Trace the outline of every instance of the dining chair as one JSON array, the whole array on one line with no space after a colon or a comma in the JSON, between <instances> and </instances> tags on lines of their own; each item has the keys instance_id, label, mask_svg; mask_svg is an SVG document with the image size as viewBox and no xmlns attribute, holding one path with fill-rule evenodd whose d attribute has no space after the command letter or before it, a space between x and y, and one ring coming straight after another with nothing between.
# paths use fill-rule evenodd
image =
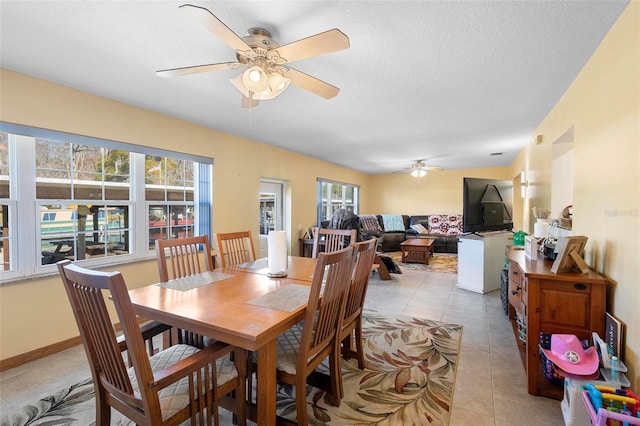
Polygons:
<instances>
[{"instance_id":1,"label":"dining chair","mask_svg":"<svg viewBox=\"0 0 640 426\"><path fill-rule=\"evenodd\" d=\"M207 235L172 239L159 239L155 241L156 255L161 283L171 280L191 276L207 271L212 271L214 267L211 252L211 246ZM165 339L165 347L175 343L182 343L202 348L205 344L205 337L189 331L173 328L169 334L169 340Z\"/></svg>"},{"instance_id":2,"label":"dining chair","mask_svg":"<svg viewBox=\"0 0 640 426\"><path fill-rule=\"evenodd\" d=\"M221 267L228 267L233 266L247 262L256 260L251 230L227 233L216 233L217 245L217 252L220 259Z\"/></svg>"},{"instance_id":3,"label":"dining chair","mask_svg":"<svg viewBox=\"0 0 640 426\"><path fill-rule=\"evenodd\" d=\"M150 357L146 351L124 278L120 272L102 272L85 269L65 260L57 264L66 291L78 326L93 378L96 397L96 425L105 426L110 424L112 407L139 425L176 425L188 420L193 424L205 425L218 422L218 403L234 391L237 398L230 399L232 409L240 424L246 424L245 407L245 385L246 363L244 351L220 342L202 349L188 345L178 344L165 349ZM133 367L126 368L102 291L108 291L113 301L125 339L126 345ZM228 356L232 351L235 356L235 365Z\"/></svg>"},{"instance_id":4,"label":"dining chair","mask_svg":"<svg viewBox=\"0 0 640 426\"><path fill-rule=\"evenodd\" d=\"M214 269L213 260L211 254L211 247L209 239L207 235L196 236L172 239L160 239L156 240L156 253L160 277L160 281L165 282L174 279L195 275L207 271L211 271Z\"/></svg>"},{"instance_id":5,"label":"dining chair","mask_svg":"<svg viewBox=\"0 0 640 426\"><path fill-rule=\"evenodd\" d=\"M319 364L329 357L330 377L329 391L335 406L340 406L340 344L338 336L345 309L347 295L355 260L354 248L350 246L341 250L327 253L319 253L315 268L306 310L304 320L291 328L277 338L276 378L278 382L294 385L298 425L304 426L308 424L306 393L307 377L311 375Z\"/></svg>"},{"instance_id":6,"label":"dining chair","mask_svg":"<svg viewBox=\"0 0 640 426\"><path fill-rule=\"evenodd\" d=\"M345 313L343 318L339 340L342 344L342 356L346 359L353 358L357 359L359 369L364 369L364 356L362 342L362 314L369 280L376 252L377 242L376 238L365 241L351 244L355 250L356 260L347 298ZM355 351L353 347L354 341L355 337Z\"/></svg>"},{"instance_id":7,"label":"dining chair","mask_svg":"<svg viewBox=\"0 0 640 426\"><path fill-rule=\"evenodd\" d=\"M312 253L312 258L317 258L320 251L329 252L340 250L345 248L351 243L356 241L356 230L324 228L318 228L314 235L314 239Z\"/></svg>"}]
</instances>

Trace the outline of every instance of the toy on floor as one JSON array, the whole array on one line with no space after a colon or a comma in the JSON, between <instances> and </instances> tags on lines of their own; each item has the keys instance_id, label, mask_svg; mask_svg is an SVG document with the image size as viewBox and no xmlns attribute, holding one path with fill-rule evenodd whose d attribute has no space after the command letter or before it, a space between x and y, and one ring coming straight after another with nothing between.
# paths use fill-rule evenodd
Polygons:
<instances>
[{"instance_id":1,"label":"toy on floor","mask_svg":"<svg viewBox=\"0 0 640 426\"><path fill-rule=\"evenodd\" d=\"M640 398L630 390L618 389L612 387L587 384L584 388L582 396L591 420L593 426L619 426L640 425Z\"/></svg>"}]
</instances>

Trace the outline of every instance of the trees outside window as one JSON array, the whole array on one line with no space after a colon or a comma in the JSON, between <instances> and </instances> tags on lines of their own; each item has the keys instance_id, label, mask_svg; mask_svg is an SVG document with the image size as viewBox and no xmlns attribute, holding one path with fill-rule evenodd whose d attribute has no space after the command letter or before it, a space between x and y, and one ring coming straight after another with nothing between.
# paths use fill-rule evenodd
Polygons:
<instances>
[{"instance_id":1,"label":"trees outside window","mask_svg":"<svg viewBox=\"0 0 640 426\"><path fill-rule=\"evenodd\" d=\"M198 217L198 205L203 201L210 204L211 194L200 192L200 188L210 191L211 162L203 162L197 157L159 151L150 154L137 151L137 146L1 123L3 129L7 127L17 132L0 132L0 280L25 277L51 272L56 262L65 258L97 265L118 263L128 259L146 258L154 255L155 240L159 238L175 238L210 233L210 217ZM144 147L139 147L141 151L150 151ZM15 239L18 234L26 238Z\"/></svg>"}]
</instances>

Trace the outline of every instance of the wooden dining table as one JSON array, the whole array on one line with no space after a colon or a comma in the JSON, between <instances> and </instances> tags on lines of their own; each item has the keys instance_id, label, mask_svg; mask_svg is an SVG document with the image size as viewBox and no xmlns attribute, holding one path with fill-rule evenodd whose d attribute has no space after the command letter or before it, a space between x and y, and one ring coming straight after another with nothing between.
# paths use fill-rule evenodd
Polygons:
<instances>
[{"instance_id":1,"label":"wooden dining table","mask_svg":"<svg viewBox=\"0 0 640 426\"><path fill-rule=\"evenodd\" d=\"M289 256L288 261L287 274L286 278L304 281L312 281L316 260L308 257L303 257ZM227 271L237 271L268 275L268 258L261 258L256 260L233 266L226 268Z\"/></svg>"},{"instance_id":2,"label":"wooden dining table","mask_svg":"<svg viewBox=\"0 0 640 426\"><path fill-rule=\"evenodd\" d=\"M256 420L259 425L272 425L276 423L276 337L303 319L316 260L291 256L285 278L269 278L265 267L266 259L232 267L219 269L183 279L149 285L129 291L132 304L137 315L200 334L257 353L257 411Z\"/></svg>"}]
</instances>

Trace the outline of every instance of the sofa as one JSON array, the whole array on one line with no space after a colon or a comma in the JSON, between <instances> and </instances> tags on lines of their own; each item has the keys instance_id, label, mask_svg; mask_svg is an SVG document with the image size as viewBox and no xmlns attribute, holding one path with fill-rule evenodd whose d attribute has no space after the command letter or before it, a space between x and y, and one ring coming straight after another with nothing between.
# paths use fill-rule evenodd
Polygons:
<instances>
[{"instance_id":1,"label":"sofa","mask_svg":"<svg viewBox=\"0 0 640 426\"><path fill-rule=\"evenodd\" d=\"M408 225L406 231L406 238L430 238L435 240L434 245L434 251L441 253L457 253L458 243L458 236L463 233L463 228L462 215L449 215L436 214L432 215L422 215L410 216Z\"/></svg>"},{"instance_id":2,"label":"sofa","mask_svg":"<svg viewBox=\"0 0 640 426\"><path fill-rule=\"evenodd\" d=\"M378 250L384 252L401 251L400 244L408 238L429 238L434 239L434 252L443 253L457 253L458 237L462 232L462 215L449 215L436 214L432 215L359 215L364 239L373 236L379 239L379 245Z\"/></svg>"},{"instance_id":3,"label":"sofa","mask_svg":"<svg viewBox=\"0 0 640 426\"><path fill-rule=\"evenodd\" d=\"M382 252L392 252L401 250L400 244L406 240L406 230L409 225L410 216L406 215L376 215L379 224L383 231L381 239Z\"/></svg>"},{"instance_id":4,"label":"sofa","mask_svg":"<svg viewBox=\"0 0 640 426\"><path fill-rule=\"evenodd\" d=\"M409 223L409 216L405 215L377 215L359 215L363 238L375 237L379 239L378 251L387 252L400 251L400 245L406 238L406 229Z\"/></svg>"}]
</instances>

